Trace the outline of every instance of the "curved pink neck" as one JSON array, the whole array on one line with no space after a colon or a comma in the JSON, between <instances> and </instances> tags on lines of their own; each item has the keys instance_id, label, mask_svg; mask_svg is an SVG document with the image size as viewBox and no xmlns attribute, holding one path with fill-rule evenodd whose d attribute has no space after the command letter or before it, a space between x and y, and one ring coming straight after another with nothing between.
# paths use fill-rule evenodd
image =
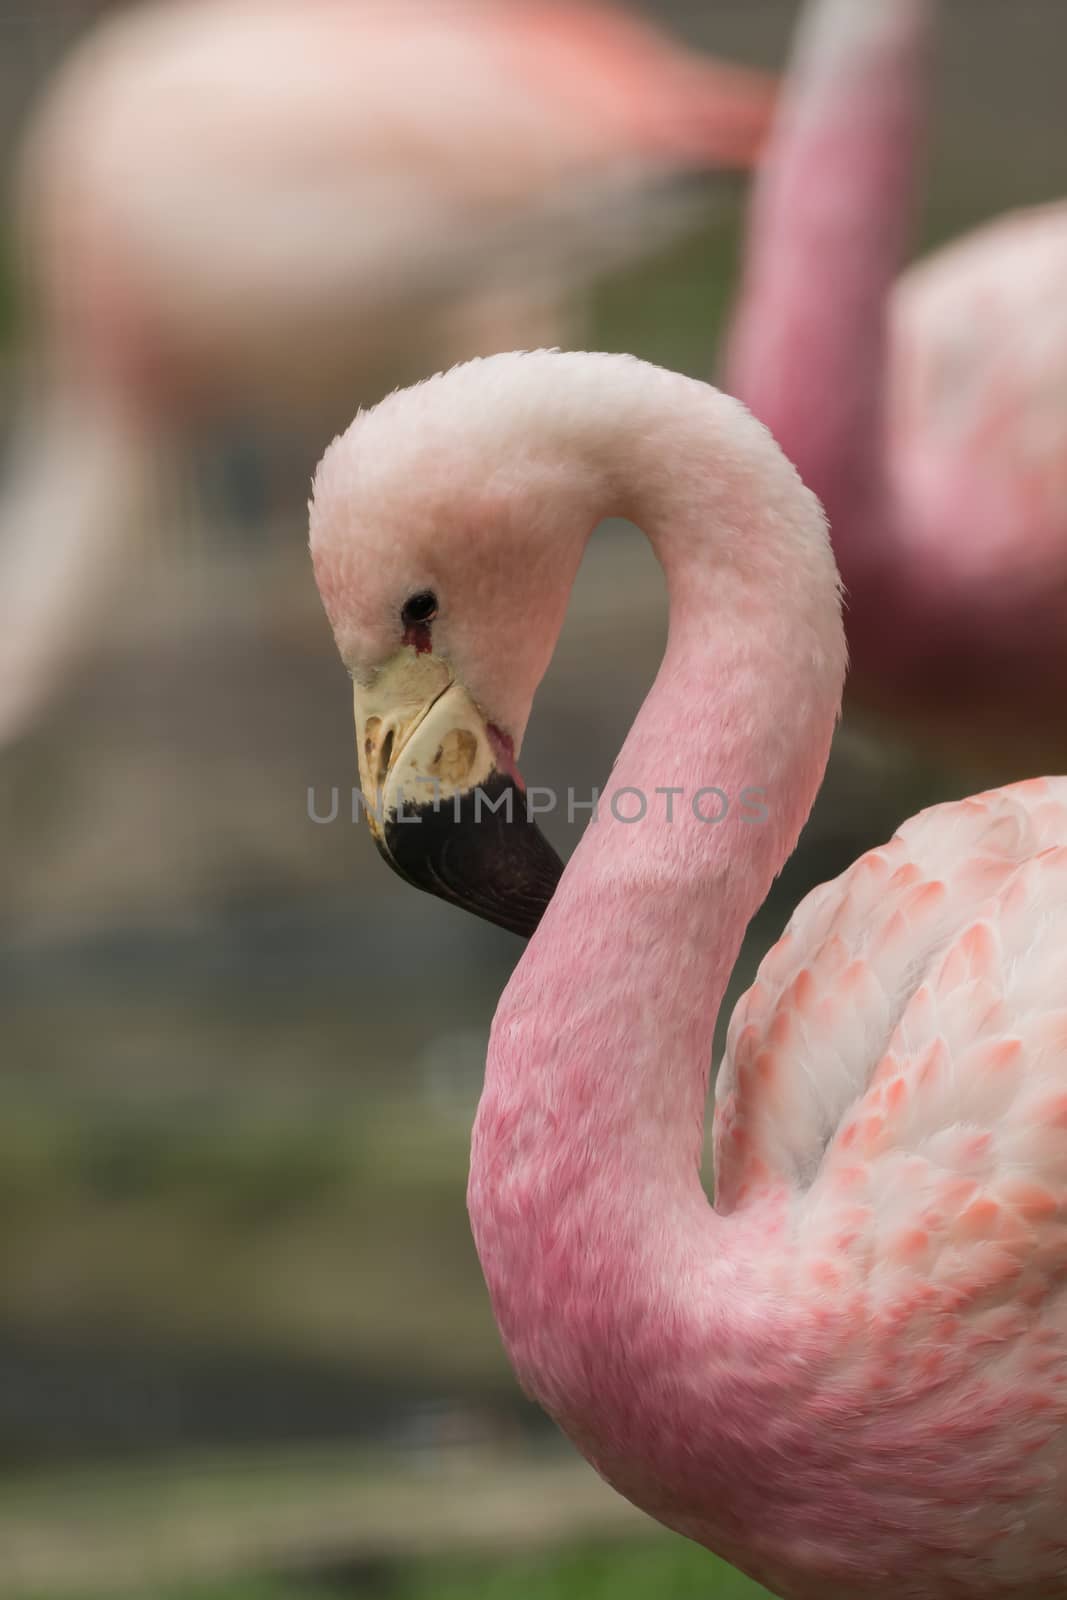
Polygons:
<instances>
[{"instance_id":1,"label":"curved pink neck","mask_svg":"<svg viewBox=\"0 0 1067 1600\"><path fill-rule=\"evenodd\" d=\"M469 1200L475 1235L501 1332L520 1378L610 1480L657 1515L656 1484L670 1479L686 1434L672 1397L699 1365L706 1380L698 1401L714 1417L738 1342L750 1353L761 1338L756 1294L746 1294L746 1262L756 1258L750 1224L712 1212L698 1178L714 1020L747 923L791 849L821 780L840 691L841 655L834 577L820 521L809 549L790 526L788 508L772 491L764 508L752 507L761 464L740 448L725 465L663 463L664 440L650 440L648 457L660 463L656 490L617 507L645 527L667 572L671 609L669 644L661 670L616 763L603 800L498 1008L474 1139ZM767 451L767 436L741 413L746 440ZM641 795L648 806L644 819L627 825L614 816L639 811ZM635 450L632 473L639 482L646 465ZM788 490L803 493L781 462Z\"/></svg>"},{"instance_id":2,"label":"curved pink neck","mask_svg":"<svg viewBox=\"0 0 1067 1600\"><path fill-rule=\"evenodd\" d=\"M764 421L826 507L845 584L883 563L893 524L885 486L883 411L886 384L887 304L907 244L923 128L931 7L926 0L817 0L807 10L777 127L752 202L742 292L728 345L725 385Z\"/></svg>"}]
</instances>

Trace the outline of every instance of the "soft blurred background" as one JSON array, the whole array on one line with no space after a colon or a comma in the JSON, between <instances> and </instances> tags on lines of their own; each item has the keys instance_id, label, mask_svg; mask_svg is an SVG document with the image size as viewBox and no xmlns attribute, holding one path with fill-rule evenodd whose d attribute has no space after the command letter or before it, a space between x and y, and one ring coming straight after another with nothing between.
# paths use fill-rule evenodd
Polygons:
<instances>
[{"instance_id":1,"label":"soft blurred background","mask_svg":"<svg viewBox=\"0 0 1067 1600\"><path fill-rule=\"evenodd\" d=\"M522 948L517 940L409 893L347 815L355 772L348 688L319 608L304 547L307 480L317 452L360 403L457 355L540 336L636 354L708 377L735 273L746 180L724 174L631 188L628 167L592 211L573 191L453 241L443 222L431 248L412 230L375 257L356 320L336 326L338 344L374 348L340 375L324 416L284 384L267 419L252 407L197 411L153 461L136 528L103 587L69 661L0 754L0 1595L241 1597L726 1596L760 1592L615 1500L518 1394L499 1348L466 1223L464 1192L468 1136L493 1004ZM1059 0L952 0L946 5L926 200L917 246L935 243L1007 207L1058 196L1067 179L1067 107L1061 82L1067 23ZM656 665L665 630L663 583L639 535L614 526L595 536L523 756L529 781L587 793L603 779ZM0 213L0 499L13 465L23 393L50 359L33 350L34 286L20 279L14 209L16 151L64 57L102 16L139 9L97 0L0 0L0 165L10 201ZM850 717L802 846L752 930L736 982L740 989L798 897L925 802L972 790L976 777ZM782 67L797 6L785 0L659 0L644 12L690 48L772 71ZM427 322L389 292L417 268L451 283ZM568 851L583 825L552 817L546 830ZM380 181L370 209L380 223L391 189ZM192 139L202 133L196 102L181 109ZM65 272L90 273L75 239ZM433 78L416 91L433 116ZM264 163L281 167L296 135Z\"/></svg>"}]
</instances>

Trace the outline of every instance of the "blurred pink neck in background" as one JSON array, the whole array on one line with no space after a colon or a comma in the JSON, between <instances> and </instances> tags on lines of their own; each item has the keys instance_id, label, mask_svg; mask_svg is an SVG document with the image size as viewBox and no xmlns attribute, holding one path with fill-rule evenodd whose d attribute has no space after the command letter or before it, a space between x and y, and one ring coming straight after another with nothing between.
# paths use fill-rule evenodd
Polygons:
<instances>
[{"instance_id":1,"label":"blurred pink neck in background","mask_svg":"<svg viewBox=\"0 0 1067 1600\"><path fill-rule=\"evenodd\" d=\"M916 168L924 131L930 16L925 0L854 6L851 0L823 0L807 17L776 128L753 198L741 296L727 352L726 385L767 425L826 507L845 586L891 568L892 518L885 469L885 407L888 298L905 253L912 217Z\"/></svg>"}]
</instances>

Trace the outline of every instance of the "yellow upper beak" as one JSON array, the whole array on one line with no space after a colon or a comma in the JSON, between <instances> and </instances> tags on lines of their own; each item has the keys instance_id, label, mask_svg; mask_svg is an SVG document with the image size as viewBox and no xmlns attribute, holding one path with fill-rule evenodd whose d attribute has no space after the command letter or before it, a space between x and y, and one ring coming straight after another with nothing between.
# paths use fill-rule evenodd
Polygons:
<instances>
[{"instance_id":1,"label":"yellow upper beak","mask_svg":"<svg viewBox=\"0 0 1067 1600\"><path fill-rule=\"evenodd\" d=\"M397 872L410 882L516 932L530 934L536 926L562 873L562 863L527 814L525 793L515 774L499 772L487 721L464 686L454 678L447 664L433 655L405 648L379 671L370 684L355 686L354 705L360 779L368 820L380 852Z\"/></svg>"},{"instance_id":2,"label":"yellow upper beak","mask_svg":"<svg viewBox=\"0 0 1067 1600\"><path fill-rule=\"evenodd\" d=\"M493 751L485 721L465 689L453 679L446 664L431 655L404 651L385 666L368 689L355 685L354 707L361 788L372 831L381 839L386 821L394 819L407 807L414 809L451 800L488 780L494 769Z\"/></svg>"}]
</instances>

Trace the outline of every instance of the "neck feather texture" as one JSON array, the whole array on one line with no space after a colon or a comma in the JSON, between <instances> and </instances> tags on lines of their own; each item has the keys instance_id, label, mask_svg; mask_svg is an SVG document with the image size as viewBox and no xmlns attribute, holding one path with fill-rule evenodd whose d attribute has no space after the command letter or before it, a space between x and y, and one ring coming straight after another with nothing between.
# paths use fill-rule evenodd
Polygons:
<instances>
[{"instance_id":1,"label":"neck feather texture","mask_svg":"<svg viewBox=\"0 0 1067 1600\"><path fill-rule=\"evenodd\" d=\"M679 1447L690 1376L704 1370L701 1404L714 1402L711 1368L698 1354L710 1341L721 1358L755 1310L744 1289L750 1222L713 1213L698 1181L705 1099L715 1015L747 924L795 842L821 779L840 695L845 660L836 577L821 510L763 428L736 403L707 386L633 365L649 392L648 412L617 441L600 511L627 515L645 529L666 571L671 611L667 652L590 825L498 1009L475 1134L469 1200L474 1231L500 1327L520 1378L610 1480L653 1513L682 1527L670 1462L656 1453ZM640 795L648 806L643 820L627 825L616 818L640 810Z\"/></svg>"}]
</instances>

